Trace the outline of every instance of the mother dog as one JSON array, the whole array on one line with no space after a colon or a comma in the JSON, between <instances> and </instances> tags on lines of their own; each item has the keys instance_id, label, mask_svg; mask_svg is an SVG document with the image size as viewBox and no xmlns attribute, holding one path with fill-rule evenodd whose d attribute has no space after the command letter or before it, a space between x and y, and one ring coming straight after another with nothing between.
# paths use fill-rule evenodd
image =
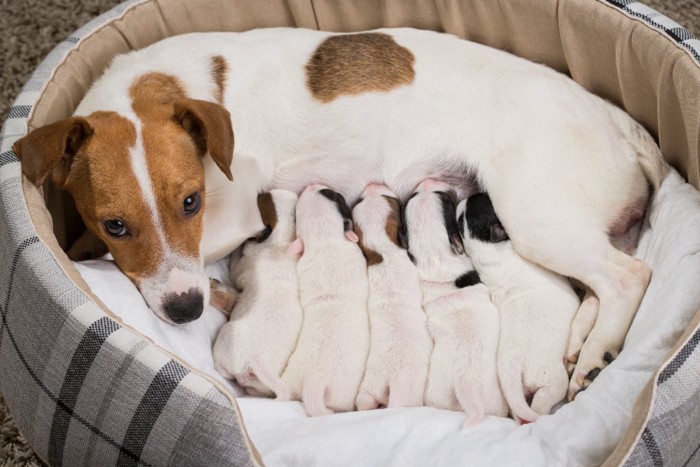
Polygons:
<instances>
[{"instance_id":1,"label":"mother dog","mask_svg":"<svg viewBox=\"0 0 700 467\"><path fill-rule=\"evenodd\" d=\"M203 262L223 256L264 228L255 212L257 192L277 187L299 191L311 182L329 185L353 202L369 182L385 183L403 199L425 178L441 179L457 185L462 197L477 188L488 192L516 250L526 258L560 274L573 277L590 287L600 299L599 316L579 355L574 380L581 388L587 375L617 355L652 274L647 266L613 247L610 237L623 233L642 218L650 186L657 188L668 170L651 136L628 116L555 71L503 52L443 34L409 29L391 29L344 35L300 29L270 29L236 33L190 34L168 38L145 49L117 57L84 98L72 117L33 131L14 145L27 178L38 185L48 179L71 193L89 230L106 243L120 269L136 283L152 310L167 321L181 323L198 318L209 293ZM236 137L235 155L232 122Z\"/></svg>"}]
</instances>

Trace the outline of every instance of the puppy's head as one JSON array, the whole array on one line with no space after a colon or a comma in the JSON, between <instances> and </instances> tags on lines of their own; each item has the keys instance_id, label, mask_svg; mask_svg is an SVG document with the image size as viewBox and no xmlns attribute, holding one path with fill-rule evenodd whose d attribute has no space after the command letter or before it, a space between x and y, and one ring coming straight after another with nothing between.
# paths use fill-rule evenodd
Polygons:
<instances>
[{"instance_id":1,"label":"puppy's head","mask_svg":"<svg viewBox=\"0 0 700 467\"><path fill-rule=\"evenodd\" d=\"M486 243L498 243L506 241L509 239L507 234L496 214L488 194L484 193L478 193L465 200L461 201L457 208L457 216L460 232L464 241L465 246L469 243L475 241Z\"/></svg>"},{"instance_id":2,"label":"puppy's head","mask_svg":"<svg viewBox=\"0 0 700 467\"><path fill-rule=\"evenodd\" d=\"M436 257L453 254L462 255L464 251L455 215L455 203L454 196L451 186L445 183L434 180L427 180L418 185L415 191L405 204L403 212L403 234L402 239L412 256L419 262L424 258Z\"/></svg>"},{"instance_id":3,"label":"puppy's head","mask_svg":"<svg viewBox=\"0 0 700 467\"><path fill-rule=\"evenodd\" d=\"M12 148L21 160L23 173L35 185L40 186L47 180L70 192L88 229L106 244L117 265L139 288L149 307L163 320L177 324L192 321L200 316L208 299L209 287L200 252L202 232L202 215L205 205L205 190L202 158L208 153L231 180L230 166L233 153L233 133L228 112L221 106L176 95L166 100L156 93L156 99L149 104L142 101L128 112L100 111L85 117L72 117L35 130L17 142Z\"/></svg>"},{"instance_id":4,"label":"puppy's head","mask_svg":"<svg viewBox=\"0 0 700 467\"><path fill-rule=\"evenodd\" d=\"M345 237L352 241L357 242L357 237L353 230L353 223L351 215L351 211L342 195L322 185L314 184L306 187L299 197L296 210L297 234L306 242L316 240L322 241Z\"/></svg>"},{"instance_id":5,"label":"puppy's head","mask_svg":"<svg viewBox=\"0 0 700 467\"><path fill-rule=\"evenodd\" d=\"M295 212L298 196L293 192L287 190L275 189L258 195L257 202L262 221L265 227L255 238L256 243L288 243L294 241L295 231Z\"/></svg>"},{"instance_id":6,"label":"puppy's head","mask_svg":"<svg viewBox=\"0 0 700 467\"><path fill-rule=\"evenodd\" d=\"M379 184L370 184L365 188L358 203L353 209L352 214L355 232L358 236L360 244L369 266L383 262L383 253L396 251L402 247L399 237L401 229L400 214L400 203L395 193L385 185Z\"/></svg>"}]
</instances>

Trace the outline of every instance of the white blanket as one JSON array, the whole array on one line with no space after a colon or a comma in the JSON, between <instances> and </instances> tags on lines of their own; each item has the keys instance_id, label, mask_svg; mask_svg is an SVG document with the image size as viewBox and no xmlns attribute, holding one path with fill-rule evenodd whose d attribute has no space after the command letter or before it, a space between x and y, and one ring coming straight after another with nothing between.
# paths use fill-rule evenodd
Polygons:
<instances>
[{"instance_id":1,"label":"white blanket","mask_svg":"<svg viewBox=\"0 0 700 467\"><path fill-rule=\"evenodd\" d=\"M533 424L519 426L511 419L489 417L476 427L462 429L464 414L429 408L387 409L308 418L299 403L247 397L237 398L248 432L267 465L447 466L462 465L506 466L595 465L604 461L626 430L636 398L700 306L700 194L672 171L655 198L649 216L650 226L643 231L637 255L648 263L653 271L652 281L627 337L623 352L574 402L565 405L552 415L542 417ZM76 264L92 289L122 319L192 365L220 380L220 376L214 371L210 347L217 329L225 321L221 314L208 307L202 320L175 328L162 322L149 311L135 288L111 263L94 261ZM213 276L222 277L222 263L209 270ZM229 383L234 394L241 395L240 390Z\"/></svg>"}]
</instances>

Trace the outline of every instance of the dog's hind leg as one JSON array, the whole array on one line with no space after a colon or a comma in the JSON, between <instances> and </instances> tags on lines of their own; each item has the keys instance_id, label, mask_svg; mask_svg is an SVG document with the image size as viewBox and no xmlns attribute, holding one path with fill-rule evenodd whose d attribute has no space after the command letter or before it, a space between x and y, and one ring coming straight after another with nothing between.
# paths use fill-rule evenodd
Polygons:
<instances>
[{"instance_id":1,"label":"dog's hind leg","mask_svg":"<svg viewBox=\"0 0 700 467\"><path fill-rule=\"evenodd\" d=\"M555 190L537 187L536 193L506 191L505 197L499 192L504 188L500 187L491 194L495 210L502 221L517 252L526 258L561 275L576 279L590 288L600 301L599 312L591 331L581 349L571 383L569 397L586 387L598 374L601 370L617 356L649 283L651 272L648 266L613 247L607 235L606 219L586 205L586 198L575 194L567 193L564 188L558 197Z\"/></svg>"},{"instance_id":2,"label":"dog's hind leg","mask_svg":"<svg viewBox=\"0 0 700 467\"><path fill-rule=\"evenodd\" d=\"M559 222L550 228L549 236L528 235L525 243L518 242L519 238L511 235L515 248L525 257L562 275L575 278L590 287L598 298L600 305L597 318L579 354L569 390L570 398L590 384L604 367L617 357L629 328L644 295L651 276L651 270L642 262L629 256L613 247L605 234L584 226ZM566 248L559 249L552 246L551 238L566 239Z\"/></svg>"},{"instance_id":3,"label":"dog's hind leg","mask_svg":"<svg viewBox=\"0 0 700 467\"><path fill-rule=\"evenodd\" d=\"M589 290L587 290L580 306L571 324L571 328L566 351L564 356L566 365L570 375L572 374L578 359L579 353L584 342L591 331L596 321L598 315L599 303L598 298Z\"/></svg>"}]
</instances>

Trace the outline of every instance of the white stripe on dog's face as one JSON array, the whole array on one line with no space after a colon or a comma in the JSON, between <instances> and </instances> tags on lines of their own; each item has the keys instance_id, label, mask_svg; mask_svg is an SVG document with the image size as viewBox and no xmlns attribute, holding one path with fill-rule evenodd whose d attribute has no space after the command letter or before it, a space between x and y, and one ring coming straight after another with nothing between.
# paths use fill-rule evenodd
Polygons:
<instances>
[{"instance_id":1,"label":"white stripe on dog's face","mask_svg":"<svg viewBox=\"0 0 700 467\"><path fill-rule=\"evenodd\" d=\"M136 145L130 149L131 167L149 211L153 229L157 236L160 248L163 253L162 261L155 274L141 277L139 281L139 287L149 307L162 319L173 324L185 323L197 319L203 311L204 304L208 302L209 289L207 276L203 269L202 258L188 258L174 251L166 238L165 230L151 177L143 143L142 124L135 115L133 122L137 132Z\"/></svg>"},{"instance_id":2,"label":"white stripe on dog's face","mask_svg":"<svg viewBox=\"0 0 700 467\"><path fill-rule=\"evenodd\" d=\"M71 193L88 228L105 243L120 269L138 286L148 305L158 316L171 323L183 323L199 318L208 299L209 287L200 252L204 199L204 175L201 157L192 139L184 129L164 114L162 119L146 119L132 113L125 116L112 112L97 112L85 118L95 133L84 142L74 160L64 187ZM185 211L185 199L198 209L190 214Z\"/></svg>"}]
</instances>

